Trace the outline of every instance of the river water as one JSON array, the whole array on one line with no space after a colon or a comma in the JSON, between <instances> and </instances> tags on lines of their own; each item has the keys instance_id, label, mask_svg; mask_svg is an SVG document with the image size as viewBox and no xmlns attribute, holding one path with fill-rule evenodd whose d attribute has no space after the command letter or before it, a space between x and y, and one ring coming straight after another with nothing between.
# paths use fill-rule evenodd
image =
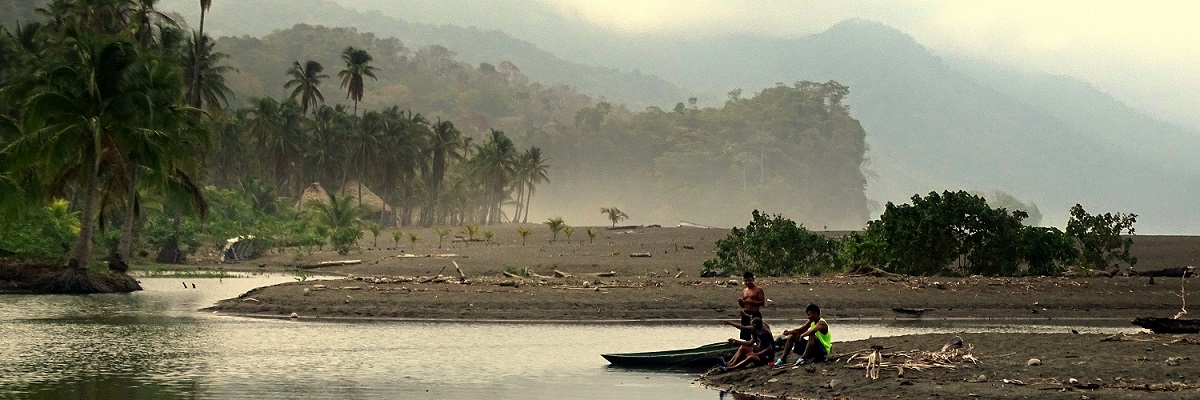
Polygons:
<instances>
[{"instance_id":1,"label":"river water","mask_svg":"<svg viewBox=\"0 0 1200 400\"><path fill-rule=\"evenodd\" d=\"M0 295L0 399L389 399L412 398L449 399L719 399L721 393L696 385L697 372L632 370L610 367L599 354L693 347L725 339L736 332L716 323L625 323L325 322L245 318L207 314L196 310L257 287L294 280L290 275L259 275L235 279L141 278L145 290L130 294L59 296ZM952 322L836 322L835 342L913 333L1012 331L1011 325ZM1065 331L1065 327L1021 324L1021 331ZM1123 326L1102 323L1087 332L1129 331Z\"/></svg>"}]
</instances>

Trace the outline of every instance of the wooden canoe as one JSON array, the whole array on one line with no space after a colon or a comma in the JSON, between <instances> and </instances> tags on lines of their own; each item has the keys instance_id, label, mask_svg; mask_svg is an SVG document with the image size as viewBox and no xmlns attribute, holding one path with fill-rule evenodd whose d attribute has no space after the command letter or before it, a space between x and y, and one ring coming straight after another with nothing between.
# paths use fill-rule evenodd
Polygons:
<instances>
[{"instance_id":1,"label":"wooden canoe","mask_svg":"<svg viewBox=\"0 0 1200 400\"><path fill-rule=\"evenodd\" d=\"M736 345L726 342L720 342L689 349L684 349L648 352L633 353L601 354L605 359L615 366L653 368L681 368L688 367L692 368L713 366L718 364L718 358L730 358L737 349Z\"/></svg>"},{"instance_id":2,"label":"wooden canoe","mask_svg":"<svg viewBox=\"0 0 1200 400\"><path fill-rule=\"evenodd\" d=\"M1134 324L1150 330L1154 333L1163 334L1179 334L1200 333L1200 320L1192 319L1178 319L1155 317L1137 317L1131 322Z\"/></svg>"}]
</instances>

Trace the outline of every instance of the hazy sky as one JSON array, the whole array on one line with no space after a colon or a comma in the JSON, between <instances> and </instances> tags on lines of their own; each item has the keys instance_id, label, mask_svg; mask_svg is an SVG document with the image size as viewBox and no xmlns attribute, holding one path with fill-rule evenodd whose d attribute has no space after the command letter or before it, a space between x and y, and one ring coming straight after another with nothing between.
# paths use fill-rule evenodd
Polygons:
<instances>
[{"instance_id":1,"label":"hazy sky","mask_svg":"<svg viewBox=\"0 0 1200 400\"><path fill-rule=\"evenodd\" d=\"M958 54L1002 63L1024 69L1078 77L1138 108L1200 129L1200 25L1194 21L1200 10L1200 2L1187 1L1023 0L988 1L960 0L869 0L852 2L797 0L612 0L601 2L590 0L537 0L574 19L585 21L632 36L674 34L701 36L738 32L787 37L819 32L839 21L855 17L883 22L911 34L921 43L943 54Z\"/></svg>"}]
</instances>

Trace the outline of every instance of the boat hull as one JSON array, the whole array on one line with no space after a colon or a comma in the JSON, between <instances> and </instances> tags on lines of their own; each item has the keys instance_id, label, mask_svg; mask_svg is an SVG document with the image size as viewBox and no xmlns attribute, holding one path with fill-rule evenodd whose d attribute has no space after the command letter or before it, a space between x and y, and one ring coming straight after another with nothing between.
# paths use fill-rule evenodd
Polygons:
<instances>
[{"instance_id":1,"label":"boat hull","mask_svg":"<svg viewBox=\"0 0 1200 400\"><path fill-rule=\"evenodd\" d=\"M719 342L694 348L651 352L606 354L601 355L614 366L650 368L689 368L708 367L717 365L720 358L730 358L737 349L736 345L725 342Z\"/></svg>"}]
</instances>

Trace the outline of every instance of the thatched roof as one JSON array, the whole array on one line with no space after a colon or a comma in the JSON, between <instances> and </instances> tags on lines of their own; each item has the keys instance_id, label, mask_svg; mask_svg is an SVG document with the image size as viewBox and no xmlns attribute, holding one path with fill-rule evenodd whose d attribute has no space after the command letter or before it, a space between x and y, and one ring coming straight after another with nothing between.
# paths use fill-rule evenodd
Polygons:
<instances>
[{"instance_id":1,"label":"thatched roof","mask_svg":"<svg viewBox=\"0 0 1200 400\"><path fill-rule=\"evenodd\" d=\"M361 204L373 212L391 212L392 210L381 197L372 192L365 184L360 186L357 181L352 180L345 183L339 193L342 195L348 195L356 199L360 198L359 189L361 187L362 192L361 195Z\"/></svg>"},{"instance_id":2,"label":"thatched roof","mask_svg":"<svg viewBox=\"0 0 1200 400\"><path fill-rule=\"evenodd\" d=\"M305 188L295 206L297 210L302 209L310 202L316 202L328 204L329 200L327 191L318 183L314 182Z\"/></svg>"}]
</instances>

